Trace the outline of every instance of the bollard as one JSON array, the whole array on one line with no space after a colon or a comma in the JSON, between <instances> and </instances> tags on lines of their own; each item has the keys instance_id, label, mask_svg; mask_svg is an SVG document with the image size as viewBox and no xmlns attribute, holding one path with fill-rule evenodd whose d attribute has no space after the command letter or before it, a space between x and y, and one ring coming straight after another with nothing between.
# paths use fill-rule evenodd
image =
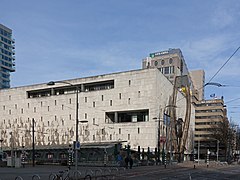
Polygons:
<instances>
[{"instance_id":1,"label":"bollard","mask_svg":"<svg viewBox=\"0 0 240 180\"><path fill-rule=\"evenodd\" d=\"M193 161L194 165L194 169L196 168L195 161L195 157L196 159L195 154L194 152Z\"/></svg>"},{"instance_id":2,"label":"bollard","mask_svg":"<svg viewBox=\"0 0 240 180\"><path fill-rule=\"evenodd\" d=\"M73 150L71 146L71 144L69 145L68 154L68 166L69 170L72 169L70 168L73 162Z\"/></svg>"},{"instance_id":3,"label":"bollard","mask_svg":"<svg viewBox=\"0 0 240 180\"><path fill-rule=\"evenodd\" d=\"M209 153L210 153L208 149L207 154L207 169L209 166Z\"/></svg>"},{"instance_id":4,"label":"bollard","mask_svg":"<svg viewBox=\"0 0 240 180\"><path fill-rule=\"evenodd\" d=\"M165 153L164 160L164 165L166 169L166 155Z\"/></svg>"}]
</instances>

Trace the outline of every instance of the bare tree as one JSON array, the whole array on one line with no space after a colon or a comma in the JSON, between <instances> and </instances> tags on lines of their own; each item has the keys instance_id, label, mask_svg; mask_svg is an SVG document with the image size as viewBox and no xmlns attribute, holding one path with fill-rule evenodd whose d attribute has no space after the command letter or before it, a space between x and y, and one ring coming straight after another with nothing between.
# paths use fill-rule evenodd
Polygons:
<instances>
[{"instance_id":1,"label":"bare tree","mask_svg":"<svg viewBox=\"0 0 240 180\"><path fill-rule=\"evenodd\" d=\"M237 126L236 133L236 152L235 156L236 160L238 160L240 155L239 153L240 149L240 130L239 126Z\"/></svg>"},{"instance_id":2,"label":"bare tree","mask_svg":"<svg viewBox=\"0 0 240 180\"><path fill-rule=\"evenodd\" d=\"M220 144L220 148L221 146L224 150L225 156L225 160L230 161L231 157L232 158L234 146L236 145L236 131L234 130L235 124L228 121L228 119L224 119L224 120L217 123L213 125L212 124L211 130L212 134L212 138L218 140Z\"/></svg>"}]
</instances>

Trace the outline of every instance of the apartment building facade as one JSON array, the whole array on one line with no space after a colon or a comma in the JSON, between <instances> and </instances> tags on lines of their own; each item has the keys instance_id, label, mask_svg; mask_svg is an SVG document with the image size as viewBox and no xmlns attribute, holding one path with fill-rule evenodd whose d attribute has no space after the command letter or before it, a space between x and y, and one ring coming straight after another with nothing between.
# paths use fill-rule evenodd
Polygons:
<instances>
[{"instance_id":1,"label":"apartment building facade","mask_svg":"<svg viewBox=\"0 0 240 180\"><path fill-rule=\"evenodd\" d=\"M15 41L12 37L12 30L5 26L1 24L0 25L0 89L5 88L9 88L10 86L10 73L15 71Z\"/></svg>"}]
</instances>

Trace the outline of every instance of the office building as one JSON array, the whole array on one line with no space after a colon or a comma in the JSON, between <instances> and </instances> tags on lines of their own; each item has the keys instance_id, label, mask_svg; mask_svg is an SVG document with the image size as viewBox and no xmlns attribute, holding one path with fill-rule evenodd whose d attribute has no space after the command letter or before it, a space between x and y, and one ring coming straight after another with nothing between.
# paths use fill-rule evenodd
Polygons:
<instances>
[{"instance_id":1,"label":"office building","mask_svg":"<svg viewBox=\"0 0 240 180\"><path fill-rule=\"evenodd\" d=\"M149 57L146 57L142 62L142 67L143 69L148 68L158 68L173 84L176 76L188 75L188 71L187 66L184 59L183 55L180 49L170 49L168 50L152 53L150 53Z\"/></svg>"},{"instance_id":2,"label":"office building","mask_svg":"<svg viewBox=\"0 0 240 180\"><path fill-rule=\"evenodd\" d=\"M0 89L5 88L9 88L10 86L10 73L15 71L15 50L14 40L12 37L12 30L1 24L0 25Z\"/></svg>"},{"instance_id":3,"label":"office building","mask_svg":"<svg viewBox=\"0 0 240 180\"><path fill-rule=\"evenodd\" d=\"M216 140L213 135L215 131L214 129L221 127L221 124L225 122L223 121L228 121L226 115L226 108L225 108L223 99L213 99L209 100L204 100L200 101L196 104L195 125L195 149L199 149L200 153L200 157L201 159L205 158L208 152L209 151L213 156L214 154L216 158L217 146L220 146L221 151L222 152L218 154L224 155L222 153L224 150L222 146L222 143L218 144L217 138Z\"/></svg>"},{"instance_id":4,"label":"office building","mask_svg":"<svg viewBox=\"0 0 240 180\"><path fill-rule=\"evenodd\" d=\"M202 100L204 96L204 89L203 87L205 79L205 75L203 70L189 71L186 64L184 57L181 50L177 48L178 49L171 49L173 48L166 50L153 53L150 53L149 56L142 60L142 67L143 69L148 68L158 68L174 85L175 77L180 76L187 77L187 83L186 81L183 77L180 83L184 85L188 83L190 85L191 93L193 97L192 101L194 102L200 100Z\"/></svg>"}]
</instances>

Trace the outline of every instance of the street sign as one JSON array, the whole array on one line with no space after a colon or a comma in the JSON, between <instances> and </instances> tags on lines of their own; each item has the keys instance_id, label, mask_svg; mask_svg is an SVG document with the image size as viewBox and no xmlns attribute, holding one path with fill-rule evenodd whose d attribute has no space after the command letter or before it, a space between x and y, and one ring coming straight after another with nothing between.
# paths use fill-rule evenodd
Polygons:
<instances>
[{"instance_id":1,"label":"street sign","mask_svg":"<svg viewBox=\"0 0 240 180\"><path fill-rule=\"evenodd\" d=\"M80 141L76 142L75 147L76 149L80 150L80 142L78 142Z\"/></svg>"}]
</instances>

